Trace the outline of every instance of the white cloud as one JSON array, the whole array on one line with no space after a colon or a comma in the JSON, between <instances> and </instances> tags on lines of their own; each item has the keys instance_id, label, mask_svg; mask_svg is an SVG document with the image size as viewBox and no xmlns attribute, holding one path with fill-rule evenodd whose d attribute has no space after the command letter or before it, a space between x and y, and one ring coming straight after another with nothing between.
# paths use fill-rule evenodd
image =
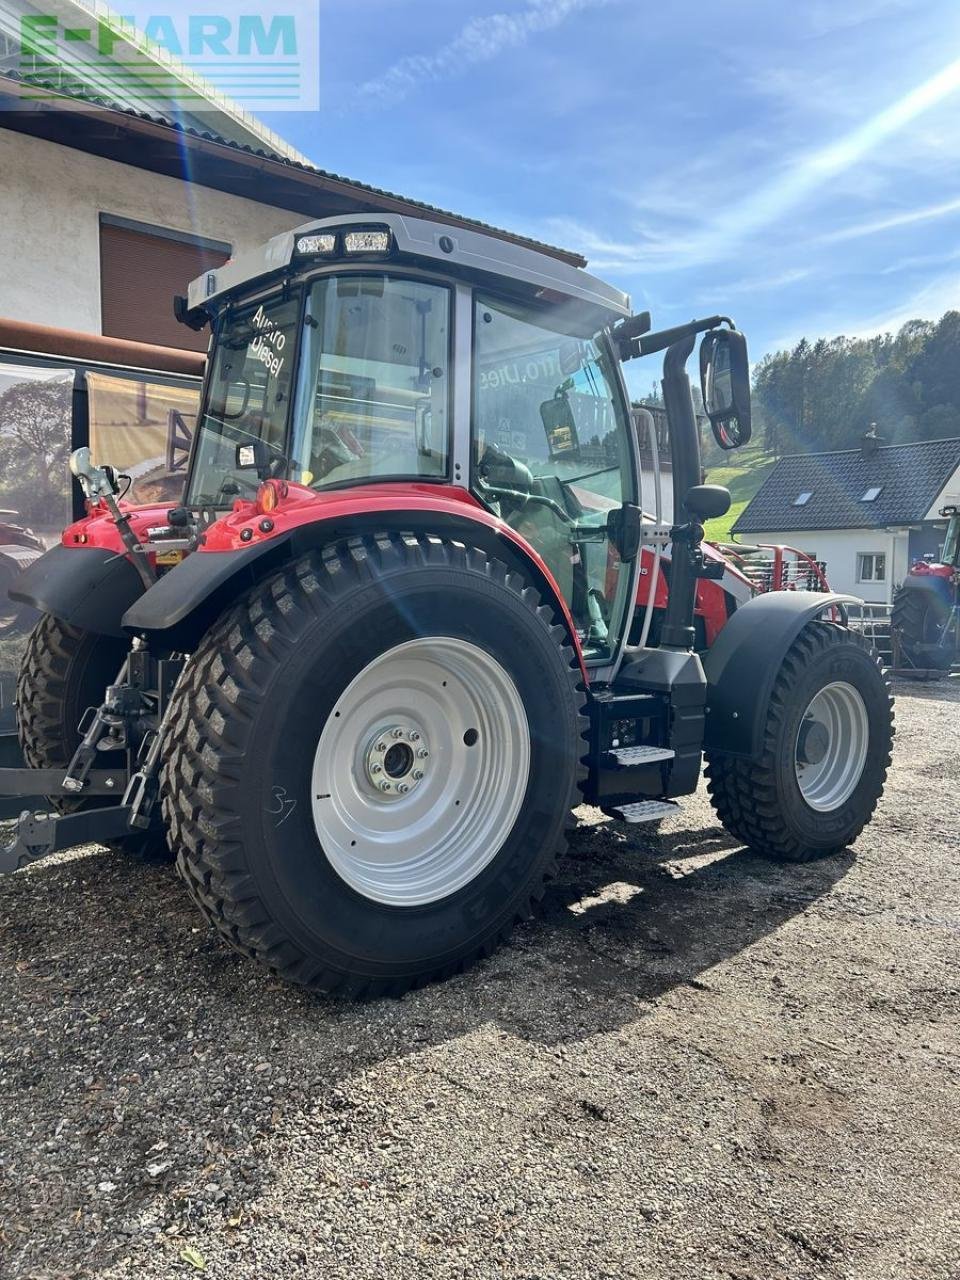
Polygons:
<instances>
[{"instance_id":1,"label":"white cloud","mask_svg":"<svg viewBox=\"0 0 960 1280\"><path fill-rule=\"evenodd\" d=\"M950 263L960 260L960 248L928 254L912 255L900 258L880 269L879 275L890 275L908 271L919 270L928 267L942 267Z\"/></svg>"},{"instance_id":2,"label":"white cloud","mask_svg":"<svg viewBox=\"0 0 960 1280\"><path fill-rule=\"evenodd\" d=\"M698 305L723 305L725 301L734 296L745 294L755 295L760 293L783 289L810 277L813 273L813 267L785 269L779 272L759 273L727 283L720 284L716 288L698 293L695 299Z\"/></svg>"},{"instance_id":3,"label":"white cloud","mask_svg":"<svg viewBox=\"0 0 960 1280\"><path fill-rule=\"evenodd\" d=\"M937 320L946 311L960 309L960 274L952 272L934 279L899 303L886 310L864 318L847 327L846 332L853 337L868 337L878 333L897 332L908 320L919 319Z\"/></svg>"},{"instance_id":4,"label":"white cloud","mask_svg":"<svg viewBox=\"0 0 960 1280\"><path fill-rule=\"evenodd\" d=\"M960 90L960 59L956 59L925 81L857 127L831 143L805 156L793 157L780 176L740 202L727 206L722 216L700 236L696 251L700 262L716 261L751 237L775 224L808 197L853 167L920 116Z\"/></svg>"},{"instance_id":5,"label":"white cloud","mask_svg":"<svg viewBox=\"0 0 960 1280\"><path fill-rule=\"evenodd\" d=\"M917 319L937 321L947 310L960 310L960 274L954 272L943 274L885 309L857 316L833 310L808 317L801 327L782 332L766 344L769 351L792 349L803 336L809 338L813 335L844 335L850 338L866 338L885 333L896 333L906 322Z\"/></svg>"},{"instance_id":6,"label":"white cloud","mask_svg":"<svg viewBox=\"0 0 960 1280\"><path fill-rule=\"evenodd\" d=\"M432 51L405 56L388 68L383 74L360 85L356 93L369 102L384 104L399 101L423 83L456 77L471 66L490 61L506 50L520 47L533 35L559 26L577 12L620 2L622 0L527 0L523 9L509 13L498 13L470 19L448 43Z\"/></svg>"},{"instance_id":7,"label":"white cloud","mask_svg":"<svg viewBox=\"0 0 960 1280\"><path fill-rule=\"evenodd\" d=\"M837 243L872 235L914 223L932 220L960 211L960 197L882 218L869 221L827 233L817 238L817 242L822 244Z\"/></svg>"},{"instance_id":8,"label":"white cloud","mask_svg":"<svg viewBox=\"0 0 960 1280\"><path fill-rule=\"evenodd\" d=\"M600 269L650 273L698 267L726 260L774 226L824 188L833 193L850 172L857 169L857 186L862 190L869 177L861 163L876 152L886 153L890 140L921 116L960 91L960 62L958 58L855 128L815 151L785 158L777 177L757 184L751 194L738 201L713 202L703 197L714 185L708 173L672 175L674 181L658 184L669 193L666 205L658 210L657 189L640 192L632 202L635 209L661 213L661 227L672 225L669 232L650 233L648 225L633 222L631 237L613 237L554 218L554 227L573 226L577 236L571 242L581 244L592 265ZM815 241L852 239L884 229L875 222L815 237ZM953 201L896 217L907 221L947 215ZM698 213L716 207L720 213L711 221L694 221ZM724 157L713 156L723 170Z\"/></svg>"}]
</instances>

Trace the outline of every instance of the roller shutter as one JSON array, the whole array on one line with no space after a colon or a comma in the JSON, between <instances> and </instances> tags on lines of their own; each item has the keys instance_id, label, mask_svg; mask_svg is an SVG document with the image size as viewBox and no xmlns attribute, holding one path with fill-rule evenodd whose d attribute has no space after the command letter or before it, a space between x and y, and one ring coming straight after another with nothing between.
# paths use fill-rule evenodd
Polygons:
<instances>
[{"instance_id":1,"label":"roller shutter","mask_svg":"<svg viewBox=\"0 0 960 1280\"><path fill-rule=\"evenodd\" d=\"M100 219L100 258L102 330L104 335L166 346L206 351L209 330L196 332L176 322L173 312L173 300L176 294L186 294L188 283L207 270L221 265L228 259L229 251L206 242L193 242L166 234L158 234Z\"/></svg>"}]
</instances>

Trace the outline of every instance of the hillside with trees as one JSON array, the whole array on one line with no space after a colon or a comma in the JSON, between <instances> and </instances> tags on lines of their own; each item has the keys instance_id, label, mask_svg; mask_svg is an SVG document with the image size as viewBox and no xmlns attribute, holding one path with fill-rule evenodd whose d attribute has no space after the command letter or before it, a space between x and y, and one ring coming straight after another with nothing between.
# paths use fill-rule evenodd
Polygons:
<instances>
[{"instance_id":1,"label":"hillside with trees","mask_svg":"<svg viewBox=\"0 0 960 1280\"><path fill-rule=\"evenodd\" d=\"M730 487L733 500L730 514L707 525L709 538L728 541L733 523L766 478L777 458L785 454L855 448L873 422L885 444L960 436L960 311L949 311L936 322L912 320L895 335L887 334L865 339L842 337L799 342L793 349L765 355L753 369L753 440L745 450L725 454L716 446L708 429L703 432L703 457L708 480Z\"/></svg>"},{"instance_id":2,"label":"hillside with trees","mask_svg":"<svg viewBox=\"0 0 960 1280\"><path fill-rule=\"evenodd\" d=\"M754 428L766 453L775 457L794 452L811 452L854 447L872 422L887 443L944 438L960 434L960 311L949 311L937 322L911 320L896 335L886 334L866 339L839 337L799 342L793 350L764 355L754 370Z\"/></svg>"}]
</instances>

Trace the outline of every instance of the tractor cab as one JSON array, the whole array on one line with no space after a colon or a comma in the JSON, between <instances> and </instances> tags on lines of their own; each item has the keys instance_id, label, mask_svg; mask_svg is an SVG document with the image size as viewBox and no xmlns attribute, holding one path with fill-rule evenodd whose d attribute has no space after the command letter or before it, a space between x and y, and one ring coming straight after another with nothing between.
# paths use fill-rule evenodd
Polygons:
<instances>
[{"instance_id":1,"label":"tractor cab","mask_svg":"<svg viewBox=\"0 0 960 1280\"><path fill-rule=\"evenodd\" d=\"M570 610L586 659L611 662L617 652L630 604L629 569L610 533L610 514L639 507L639 475L632 449L628 403L608 328L628 313L623 297L592 281L596 296L587 297L583 274L570 268L567 294L560 262L551 289L511 279L510 289L451 273L442 250L428 268L403 256L390 226L350 232L349 225L325 232L311 228L294 241L289 269L269 287L260 278L211 301L213 343L184 503L208 522L246 500L256 502L263 483L279 481L276 523L290 500L317 503L371 491L394 502L418 492L481 508L513 530L540 558Z\"/></svg>"},{"instance_id":2,"label":"tractor cab","mask_svg":"<svg viewBox=\"0 0 960 1280\"><path fill-rule=\"evenodd\" d=\"M666 544L666 527L641 517L641 476L621 361L639 354L650 316L632 316L625 295L564 262L487 237L393 217L375 226L361 218L329 219L275 238L266 249L204 276L178 305L185 323L212 325L211 354L184 502L205 524L247 502L271 502L272 536L295 501L300 516L352 491L359 502L396 502L415 493L482 509L531 551L570 614L584 662L613 674L634 618L639 542ZM750 430L745 345L715 318L682 328L684 338L706 330L701 371L718 438L728 448ZM699 481L699 439L678 429L687 484L680 498ZM259 543L265 531L254 523L249 541Z\"/></svg>"}]
</instances>

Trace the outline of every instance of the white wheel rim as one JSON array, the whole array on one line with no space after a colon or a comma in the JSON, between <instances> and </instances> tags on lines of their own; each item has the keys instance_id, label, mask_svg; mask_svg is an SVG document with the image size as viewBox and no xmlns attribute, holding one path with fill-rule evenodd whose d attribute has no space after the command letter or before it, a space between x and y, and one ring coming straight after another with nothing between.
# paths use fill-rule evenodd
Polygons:
<instances>
[{"instance_id":1,"label":"white wheel rim","mask_svg":"<svg viewBox=\"0 0 960 1280\"><path fill-rule=\"evenodd\" d=\"M357 675L335 704L319 737L312 775L312 805L316 831L326 857L343 880L364 897L393 906L417 906L448 897L472 881L497 855L517 819L526 789L530 764L530 733L524 706L509 674L490 654L468 642L450 637L432 637L406 642L382 654Z\"/></svg>"},{"instance_id":2,"label":"white wheel rim","mask_svg":"<svg viewBox=\"0 0 960 1280\"><path fill-rule=\"evenodd\" d=\"M801 794L811 808L824 812L835 810L847 801L859 782L865 766L869 741L869 719L863 698L854 686L845 682L833 682L820 690L807 707L800 725L795 746L795 770Z\"/></svg>"}]
</instances>

